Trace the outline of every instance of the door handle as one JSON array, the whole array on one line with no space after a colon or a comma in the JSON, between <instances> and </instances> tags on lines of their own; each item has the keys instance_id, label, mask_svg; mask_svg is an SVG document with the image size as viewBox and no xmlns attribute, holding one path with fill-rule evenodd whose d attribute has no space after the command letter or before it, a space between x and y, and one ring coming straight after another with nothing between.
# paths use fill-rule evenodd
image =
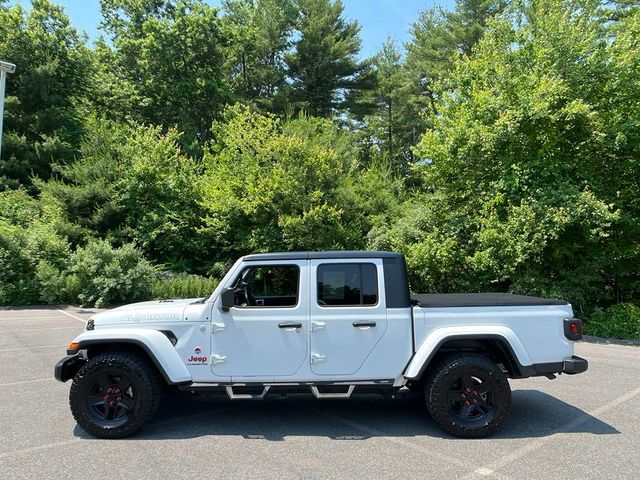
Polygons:
<instances>
[{"instance_id":1,"label":"door handle","mask_svg":"<svg viewBox=\"0 0 640 480\"><path fill-rule=\"evenodd\" d=\"M225 355L211 354L211 364L212 366L220 363L224 363L225 362L227 357Z\"/></svg>"},{"instance_id":2,"label":"door handle","mask_svg":"<svg viewBox=\"0 0 640 480\"><path fill-rule=\"evenodd\" d=\"M326 323L324 322L312 321L311 324L311 331L314 332L325 329L326 327Z\"/></svg>"},{"instance_id":3,"label":"door handle","mask_svg":"<svg viewBox=\"0 0 640 480\"><path fill-rule=\"evenodd\" d=\"M226 328L225 324L223 323L219 323L213 322L211 325L211 333L215 333L220 331L224 331Z\"/></svg>"},{"instance_id":4,"label":"door handle","mask_svg":"<svg viewBox=\"0 0 640 480\"><path fill-rule=\"evenodd\" d=\"M325 361L326 357L325 355L316 353L311 353L311 357L310 360L312 364Z\"/></svg>"},{"instance_id":5,"label":"door handle","mask_svg":"<svg viewBox=\"0 0 640 480\"><path fill-rule=\"evenodd\" d=\"M353 327L360 328L368 328L377 326L375 321L356 321L352 323Z\"/></svg>"},{"instance_id":6,"label":"door handle","mask_svg":"<svg viewBox=\"0 0 640 480\"><path fill-rule=\"evenodd\" d=\"M300 322L282 322L278 324L278 327L284 329L295 329L302 328L302 323Z\"/></svg>"}]
</instances>

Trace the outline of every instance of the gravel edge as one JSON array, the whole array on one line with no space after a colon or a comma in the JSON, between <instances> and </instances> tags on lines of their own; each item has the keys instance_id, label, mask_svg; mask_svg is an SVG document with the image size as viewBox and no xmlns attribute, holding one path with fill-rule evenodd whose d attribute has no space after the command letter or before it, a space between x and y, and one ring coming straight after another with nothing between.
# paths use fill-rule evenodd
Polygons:
<instances>
[{"instance_id":1,"label":"gravel edge","mask_svg":"<svg viewBox=\"0 0 640 480\"><path fill-rule=\"evenodd\" d=\"M640 346L640 340L621 339L607 338L593 336L587 335L583 335L583 341L587 343L602 344L608 344L628 346Z\"/></svg>"}]
</instances>

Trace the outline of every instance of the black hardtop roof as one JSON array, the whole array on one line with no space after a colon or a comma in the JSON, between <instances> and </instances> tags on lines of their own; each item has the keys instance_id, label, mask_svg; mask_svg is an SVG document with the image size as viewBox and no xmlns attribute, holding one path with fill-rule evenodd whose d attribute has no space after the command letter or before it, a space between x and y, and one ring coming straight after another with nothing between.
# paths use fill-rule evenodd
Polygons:
<instances>
[{"instance_id":1,"label":"black hardtop roof","mask_svg":"<svg viewBox=\"0 0 640 480\"><path fill-rule=\"evenodd\" d=\"M252 254L243 257L244 261L296 260L317 259L348 259L371 258L402 258L401 254L396 252L382 251L324 251L314 252L307 251L303 252L280 252Z\"/></svg>"}]
</instances>

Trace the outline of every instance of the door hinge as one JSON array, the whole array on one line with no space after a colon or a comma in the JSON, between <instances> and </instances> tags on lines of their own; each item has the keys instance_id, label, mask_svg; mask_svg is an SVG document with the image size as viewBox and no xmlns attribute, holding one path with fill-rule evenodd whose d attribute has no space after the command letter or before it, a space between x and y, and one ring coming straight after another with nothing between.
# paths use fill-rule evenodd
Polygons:
<instances>
[{"instance_id":1,"label":"door hinge","mask_svg":"<svg viewBox=\"0 0 640 480\"><path fill-rule=\"evenodd\" d=\"M321 362L325 361L326 357L325 355L316 353L312 353L311 356L311 362L312 364Z\"/></svg>"},{"instance_id":2,"label":"door hinge","mask_svg":"<svg viewBox=\"0 0 640 480\"><path fill-rule=\"evenodd\" d=\"M311 324L311 331L313 332L325 329L326 327L326 323L324 322L312 321Z\"/></svg>"},{"instance_id":3,"label":"door hinge","mask_svg":"<svg viewBox=\"0 0 640 480\"><path fill-rule=\"evenodd\" d=\"M220 331L224 331L226 328L225 324L223 323L219 323L213 322L211 325L211 333L213 334Z\"/></svg>"},{"instance_id":4,"label":"door hinge","mask_svg":"<svg viewBox=\"0 0 640 480\"><path fill-rule=\"evenodd\" d=\"M224 363L225 362L227 357L223 355L212 354L211 357L211 365L215 365L217 364Z\"/></svg>"}]
</instances>

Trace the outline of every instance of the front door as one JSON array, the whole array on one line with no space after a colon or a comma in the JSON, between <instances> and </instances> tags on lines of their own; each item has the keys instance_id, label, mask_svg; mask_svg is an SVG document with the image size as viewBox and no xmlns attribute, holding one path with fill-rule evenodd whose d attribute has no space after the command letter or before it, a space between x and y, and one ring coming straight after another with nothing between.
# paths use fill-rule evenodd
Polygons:
<instances>
[{"instance_id":1,"label":"front door","mask_svg":"<svg viewBox=\"0 0 640 480\"><path fill-rule=\"evenodd\" d=\"M310 264L312 275L310 286L310 309L311 347L310 358L312 371L318 375L356 375L373 349L386 332L387 328L386 306L381 292L384 284L383 265L380 259L364 260L312 260Z\"/></svg>"},{"instance_id":2,"label":"front door","mask_svg":"<svg viewBox=\"0 0 640 480\"><path fill-rule=\"evenodd\" d=\"M283 261L276 263L250 262L232 282L235 289L235 306L223 313L216 304L213 309L211 367L214 375L228 377L284 377L294 375L307 359L307 310L308 300L307 275L308 267L306 261Z\"/></svg>"}]
</instances>

